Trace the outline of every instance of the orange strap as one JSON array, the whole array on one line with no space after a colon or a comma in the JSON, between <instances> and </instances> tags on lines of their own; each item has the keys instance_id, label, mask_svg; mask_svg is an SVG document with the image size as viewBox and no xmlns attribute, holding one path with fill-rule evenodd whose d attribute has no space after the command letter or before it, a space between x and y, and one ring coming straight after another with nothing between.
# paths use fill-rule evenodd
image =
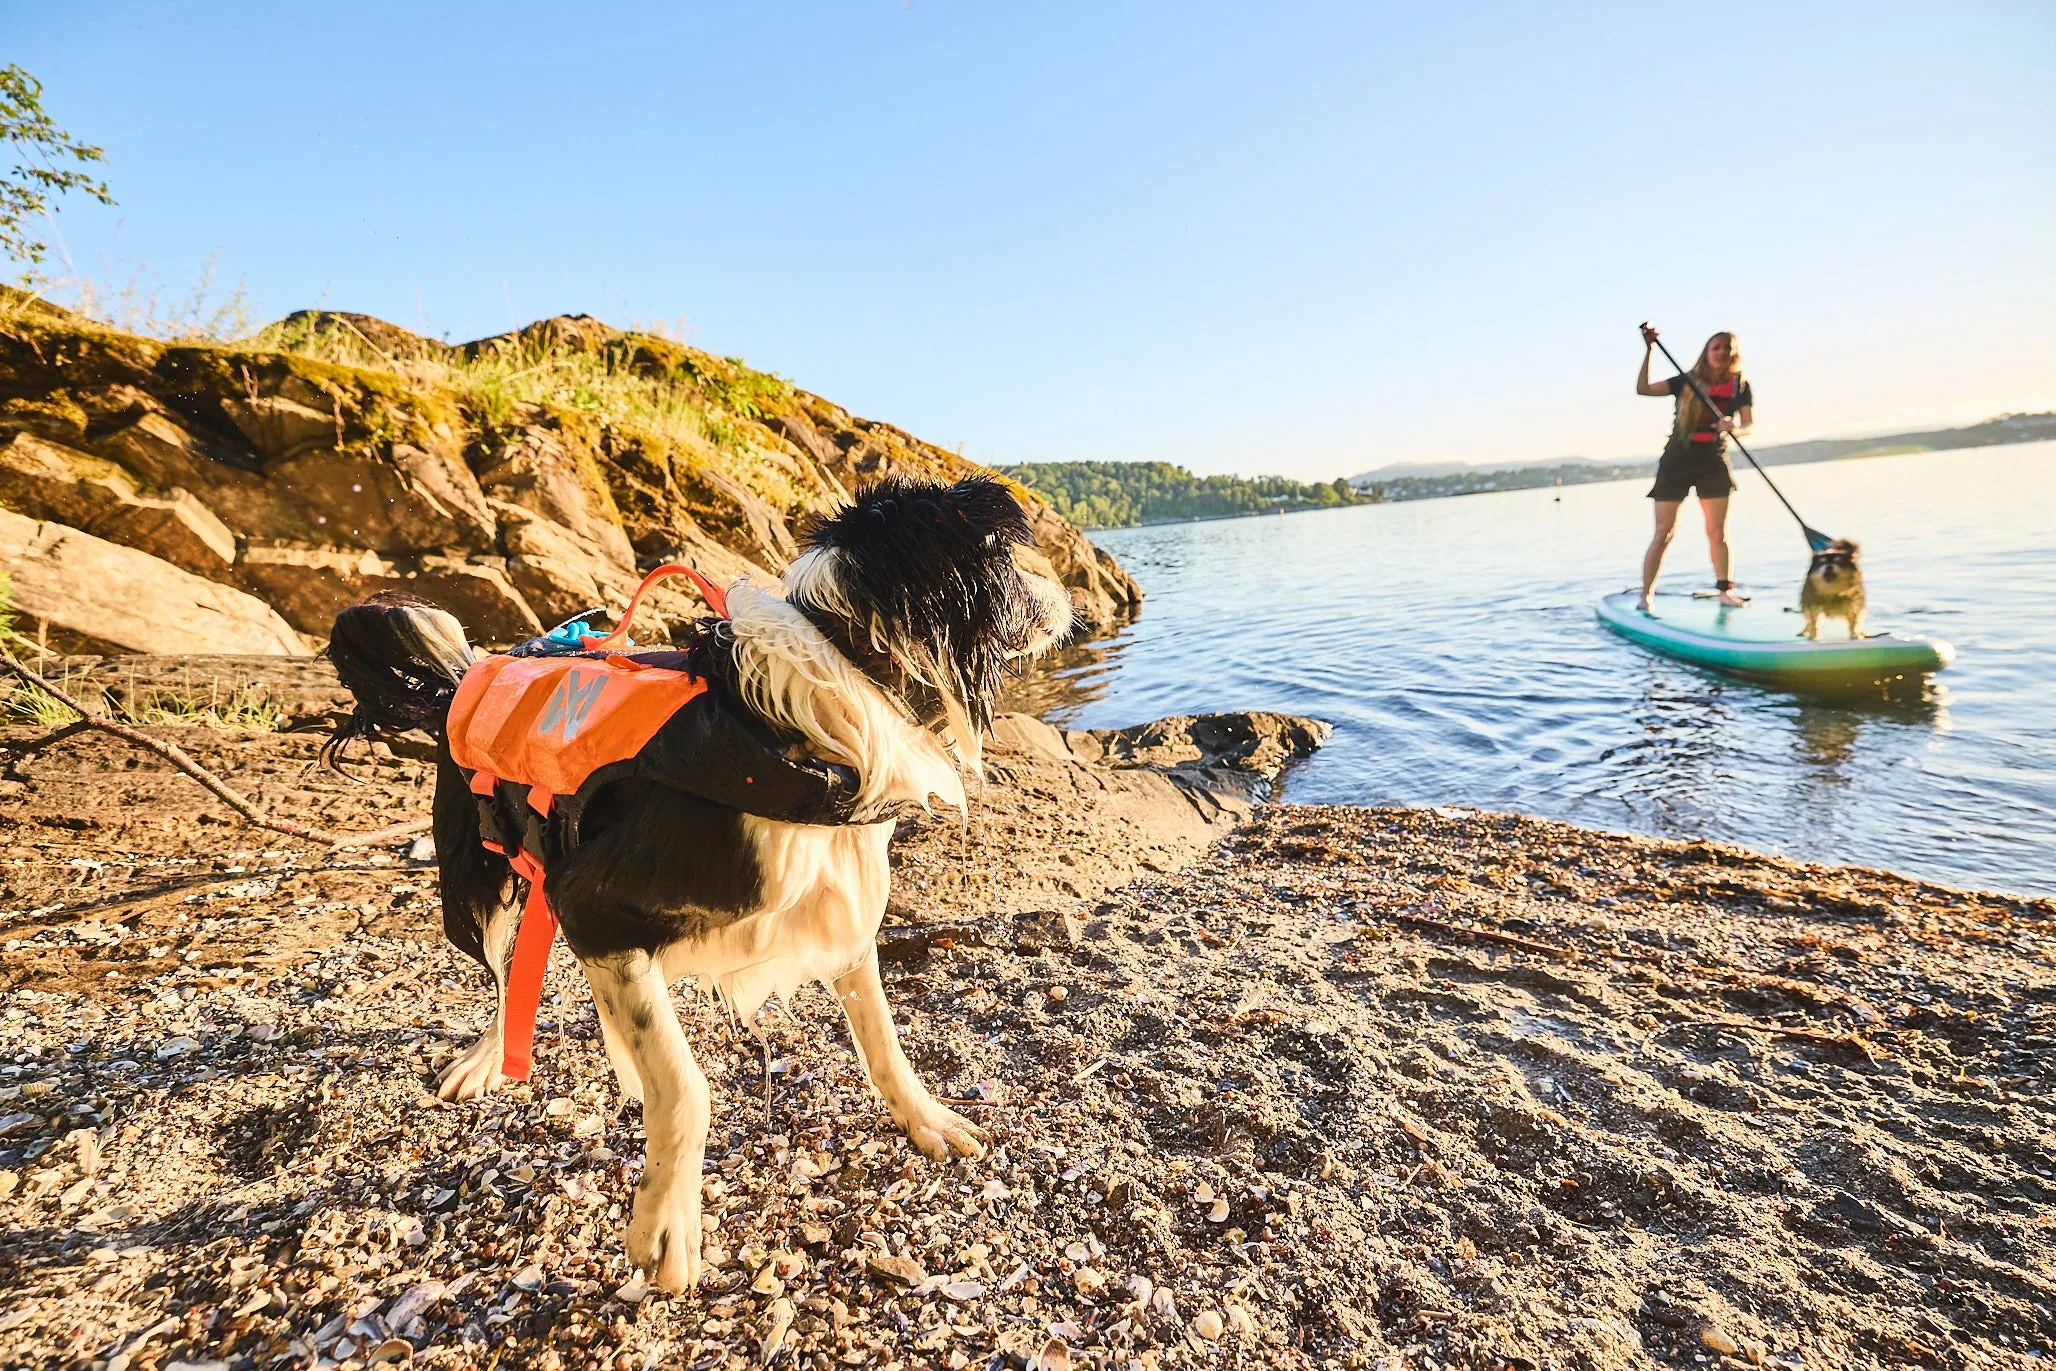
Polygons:
<instances>
[{"instance_id":1,"label":"orange strap","mask_svg":"<svg viewBox=\"0 0 2056 1371\"><path fill-rule=\"evenodd\" d=\"M690 578L716 615L726 618L725 592L697 570L683 565L666 563L649 572L633 594L615 629L603 637L586 637L583 646L590 651L605 651L615 640L625 638L635 613L646 591L656 582L671 576L684 575Z\"/></svg>"},{"instance_id":2,"label":"orange strap","mask_svg":"<svg viewBox=\"0 0 2056 1371\"><path fill-rule=\"evenodd\" d=\"M503 1045L502 1075L515 1080L526 1080L532 1071L532 1046L545 970L559 925L544 896L543 870L526 851L518 850L509 859L517 872L529 881L529 891L519 927L507 981L502 1019Z\"/></svg>"}]
</instances>

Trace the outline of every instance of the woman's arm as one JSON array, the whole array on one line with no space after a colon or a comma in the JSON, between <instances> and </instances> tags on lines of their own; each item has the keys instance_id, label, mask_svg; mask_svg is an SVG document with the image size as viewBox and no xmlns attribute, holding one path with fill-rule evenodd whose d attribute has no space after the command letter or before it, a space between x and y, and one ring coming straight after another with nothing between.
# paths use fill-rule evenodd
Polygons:
<instances>
[{"instance_id":1,"label":"woman's arm","mask_svg":"<svg viewBox=\"0 0 2056 1371\"><path fill-rule=\"evenodd\" d=\"M1641 326L1646 346L1636 384L1636 394L1643 396L1669 396L1670 392L1667 383L1651 383L1649 375L1651 360L1656 346L1657 332L1646 325Z\"/></svg>"},{"instance_id":2,"label":"woman's arm","mask_svg":"<svg viewBox=\"0 0 2056 1371\"><path fill-rule=\"evenodd\" d=\"M1737 436L1746 436L1753 426L1753 405L1747 405L1740 408L1734 415L1722 418L1716 426L1719 432Z\"/></svg>"}]
</instances>

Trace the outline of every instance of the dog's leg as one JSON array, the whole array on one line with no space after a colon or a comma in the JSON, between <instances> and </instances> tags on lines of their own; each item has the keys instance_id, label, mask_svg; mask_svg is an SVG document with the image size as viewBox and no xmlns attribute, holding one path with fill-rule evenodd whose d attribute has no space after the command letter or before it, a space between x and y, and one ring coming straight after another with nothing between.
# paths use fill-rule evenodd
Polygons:
<instances>
[{"instance_id":1,"label":"dog's leg","mask_svg":"<svg viewBox=\"0 0 2056 1371\"><path fill-rule=\"evenodd\" d=\"M1804 612L1805 620L1801 636L1809 640L1818 640L1819 611L1807 608Z\"/></svg>"},{"instance_id":2,"label":"dog's leg","mask_svg":"<svg viewBox=\"0 0 2056 1371\"><path fill-rule=\"evenodd\" d=\"M501 1068L504 1055L503 1027L506 1002L508 972L520 916L520 902L510 901L494 908L486 917L481 933L483 959L494 981L495 1001L492 1021L480 1038L444 1068L437 1078L437 1095L444 1100L465 1100L486 1094L502 1082Z\"/></svg>"},{"instance_id":3,"label":"dog's leg","mask_svg":"<svg viewBox=\"0 0 2056 1371\"><path fill-rule=\"evenodd\" d=\"M874 948L857 967L834 980L834 989L847 1017L865 1072L891 1114L917 1148L935 1160L946 1161L952 1152L966 1156L982 1156L983 1131L936 1100L915 1074L900 1045L882 985Z\"/></svg>"},{"instance_id":4,"label":"dog's leg","mask_svg":"<svg viewBox=\"0 0 2056 1371\"><path fill-rule=\"evenodd\" d=\"M628 1099L641 1102L644 1098L642 1080L629 1046L628 1038L614 1018L607 998L602 995L593 969L581 963L594 996L594 1002L606 1053L614 1069L623 1094Z\"/></svg>"},{"instance_id":5,"label":"dog's leg","mask_svg":"<svg viewBox=\"0 0 2056 1371\"><path fill-rule=\"evenodd\" d=\"M585 965L604 1022L611 1016L643 1090L647 1164L636 1194L627 1239L628 1258L661 1288L677 1293L697 1283L701 1269L701 1180L710 1110L709 1088L682 1031L660 968L652 958L639 950Z\"/></svg>"}]
</instances>

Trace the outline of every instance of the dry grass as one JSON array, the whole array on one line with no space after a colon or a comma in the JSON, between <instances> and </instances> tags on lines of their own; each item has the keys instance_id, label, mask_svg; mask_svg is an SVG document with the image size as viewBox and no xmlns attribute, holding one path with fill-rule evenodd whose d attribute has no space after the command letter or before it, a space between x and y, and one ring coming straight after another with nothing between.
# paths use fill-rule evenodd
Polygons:
<instances>
[{"instance_id":1,"label":"dry grass","mask_svg":"<svg viewBox=\"0 0 2056 1371\"><path fill-rule=\"evenodd\" d=\"M243 277L224 288L219 281L218 252L207 259L188 291L176 292L145 266L135 266L124 279L110 274L97 278L85 274L64 255L62 273L54 277L32 272L24 281L25 289L0 301L0 316L32 308L34 300L44 300L90 320L126 332L167 342L190 344L222 343L249 334L256 326L256 314Z\"/></svg>"},{"instance_id":2,"label":"dry grass","mask_svg":"<svg viewBox=\"0 0 2056 1371\"><path fill-rule=\"evenodd\" d=\"M175 292L147 268L96 279L65 262L62 276L39 276L0 299L0 321L50 303L97 324L155 340L250 354L285 353L358 369L390 373L417 387L447 392L481 428L512 425L525 407L542 406L577 424L611 429L630 441L654 440L689 465L708 464L784 510L806 505L811 489L753 421L793 404L794 390L784 379L687 345L681 323L642 323L620 332L594 322L582 332L545 323L461 349L396 329L366 333L340 314L319 310L259 327L243 280L221 287L216 259L210 257L188 291Z\"/></svg>"},{"instance_id":3,"label":"dry grass","mask_svg":"<svg viewBox=\"0 0 2056 1371\"><path fill-rule=\"evenodd\" d=\"M43 672L57 688L91 706L98 702L115 721L142 727L204 727L247 732L274 732L286 726L288 714L263 686L227 682L217 676L183 681L173 688L158 684L139 686L132 675L110 689L104 676L82 669L65 667ZM79 721L78 713L41 689L10 676L0 678L0 722L55 730Z\"/></svg>"},{"instance_id":4,"label":"dry grass","mask_svg":"<svg viewBox=\"0 0 2056 1371\"><path fill-rule=\"evenodd\" d=\"M460 349L424 339L373 336L336 314L278 323L222 345L237 351L287 353L360 369L386 371L418 386L447 391L482 428L516 424L526 406L546 408L571 424L610 428L632 441L654 439L686 462L707 462L783 509L804 504L808 493L789 460L776 452L754 421L792 402L794 391L784 379L687 346L674 328L662 325L619 333L596 323L586 333L545 323Z\"/></svg>"}]
</instances>

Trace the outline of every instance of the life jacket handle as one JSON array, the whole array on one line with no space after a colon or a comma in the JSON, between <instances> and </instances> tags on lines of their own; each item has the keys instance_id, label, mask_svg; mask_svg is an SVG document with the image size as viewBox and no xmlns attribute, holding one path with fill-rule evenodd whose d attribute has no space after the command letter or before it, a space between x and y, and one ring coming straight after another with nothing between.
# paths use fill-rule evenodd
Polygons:
<instances>
[{"instance_id":1,"label":"life jacket handle","mask_svg":"<svg viewBox=\"0 0 2056 1371\"><path fill-rule=\"evenodd\" d=\"M678 564L666 563L651 570L636 589L621 616L615 630L603 637L587 637L582 644L587 651L604 651L618 639L624 639L645 592L656 582L671 576L682 575L689 577L717 616L727 618L725 592L696 569Z\"/></svg>"}]
</instances>

